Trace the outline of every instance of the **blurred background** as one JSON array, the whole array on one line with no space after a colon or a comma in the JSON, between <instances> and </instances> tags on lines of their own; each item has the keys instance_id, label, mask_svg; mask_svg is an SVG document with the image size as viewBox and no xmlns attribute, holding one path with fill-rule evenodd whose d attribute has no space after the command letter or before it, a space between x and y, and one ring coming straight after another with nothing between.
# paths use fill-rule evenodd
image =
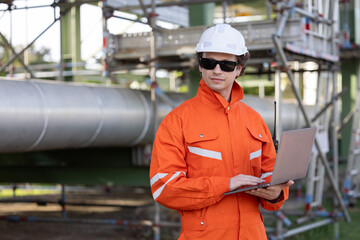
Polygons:
<instances>
[{"instance_id":1,"label":"blurred background","mask_svg":"<svg viewBox=\"0 0 360 240\"><path fill-rule=\"evenodd\" d=\"M195 94L201 77L197 68L194 47L205 28L217 23L229 23L243 34L251 56L245 75L237 79L245 93L244 102L260 113L275 137L279 138L282 131L312 126L319 127L306 179L298 180L291 190L291 196L280 211L273 213L262 210L269 239L359 239L360 232L357 228L360 221L359 208L360 132L359 127L360 87L360 0L251 0L236 1L176 0L5 0L0 3L0 239L177 239L181 229L178 213L154 203L149 186L149 164L151 160L152 143L159 123L175 107ZM274 100L278 103L275 111Z\"/></svg>"}]
</instances>

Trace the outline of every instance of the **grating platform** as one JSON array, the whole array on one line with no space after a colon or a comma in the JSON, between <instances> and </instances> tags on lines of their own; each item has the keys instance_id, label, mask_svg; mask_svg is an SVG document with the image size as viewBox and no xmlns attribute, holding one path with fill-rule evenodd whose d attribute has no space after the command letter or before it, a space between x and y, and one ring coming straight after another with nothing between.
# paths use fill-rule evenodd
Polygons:
<instances>
[{"instance_id":1,"label":"grating platform","mask_svg":"<svg viewBox=\"0 0 360 240\"><path fill-rule=\"evenodd\" d=\"M208 26L197 26L195 27L181 28L173 30L161 30L156 33L157 63L157 68L186 68L194 65L192 60L195 53L194 47L200 38L201 34ZM281 40L287 54L291 54L296 53L291 58L292 60L308 58L335 62L338 61L338 56L331 53L329 37L323 36L304 30L303 19L290 19L286 25ZM109 45L112 59L114 64L113 68L121 69L146 67L149 61L150 51L150 40L153 32L145 32L143 33L115 35L111 35L109 39ZM240 31L243 35L251 55L251 59L249 64L258 64L275 61L274 46L272 36L277 32L277 24L275 20L265 20L231 24L232 26Z\"/></svg>"}]
</instances>

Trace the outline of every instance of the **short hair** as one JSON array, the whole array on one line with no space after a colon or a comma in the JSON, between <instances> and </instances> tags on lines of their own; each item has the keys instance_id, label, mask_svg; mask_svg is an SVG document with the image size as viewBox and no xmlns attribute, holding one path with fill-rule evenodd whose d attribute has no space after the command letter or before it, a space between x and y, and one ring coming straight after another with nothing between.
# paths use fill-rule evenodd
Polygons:
<instances>
[{"instance_id":1,"label":"short hair","mask_svg":"<svg viewBox=\"0 0 360 240\"><path fill-rule=\"evenodd\" d=\"M249 60L250 56L249 52L246 53L242 55L237 55L236 57L238 65L241 65L242 67L241 71L239 76L236 77L242 76L244 75L248 60ZM200 63L200 61L202 57L203 52L197 52L197 61L199 65Z\"/></svg>"}]
</instances>

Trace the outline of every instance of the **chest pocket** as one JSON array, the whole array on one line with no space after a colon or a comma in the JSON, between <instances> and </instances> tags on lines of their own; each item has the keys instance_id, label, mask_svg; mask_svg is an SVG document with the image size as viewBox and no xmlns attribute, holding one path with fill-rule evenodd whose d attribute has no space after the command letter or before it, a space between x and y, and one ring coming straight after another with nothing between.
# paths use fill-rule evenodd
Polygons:
<instances>
[{"instance_id":1,"label":"chest pocket","mask_svg":"<svg viewBox=\"0 0 360 240\"><path fill-rule=\"evenodd\" d=\"M187 153L186 160L190 170L192 169L196 170L213 168L218 166L222 162L222 158L221 147L218 140L218 132L214 131L202 131L196 130L198 131L185 132L184 135L186 143Z\"/></svg>"},{"instance_id":2,"label":"chest pocket","mask_svg":"<svg viewBox=\"0 0 360 240\"><path fill-rule=\"evenodd\" d=\"M270 141L268 137L263 129L259 128L253 129L255 128L248 127L248 130L250 134L250 146L249 157L252 174L257 177L260 177L261 171L262 150L262 145L265 143L269 143Z\"/></svg>"}]
</instances>

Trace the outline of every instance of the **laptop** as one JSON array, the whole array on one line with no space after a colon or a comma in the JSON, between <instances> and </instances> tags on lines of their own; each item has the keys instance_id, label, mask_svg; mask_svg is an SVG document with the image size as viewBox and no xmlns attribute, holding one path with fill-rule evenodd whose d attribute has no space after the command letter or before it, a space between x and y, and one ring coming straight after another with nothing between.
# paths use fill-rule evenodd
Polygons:
<instances>
[{"instance_id":1,"label":"laptop","mask_svg":"<svg viewBox=\"0 0 360 240\"><path fill-rule=\"evenodd\" d=\"M227 192L223 195L226 195L246 191L263 187L267 187L287 182L289 180L294 180L303 178L306 176L312 150L317 129L316 127L307 128L287 131L282 132L281 141L277 155L275 164L273 172L261 174L263 175L260 177L267 181L256 185L248 186L244 186L232 191Z\"/></svg>"}]
</instances>

